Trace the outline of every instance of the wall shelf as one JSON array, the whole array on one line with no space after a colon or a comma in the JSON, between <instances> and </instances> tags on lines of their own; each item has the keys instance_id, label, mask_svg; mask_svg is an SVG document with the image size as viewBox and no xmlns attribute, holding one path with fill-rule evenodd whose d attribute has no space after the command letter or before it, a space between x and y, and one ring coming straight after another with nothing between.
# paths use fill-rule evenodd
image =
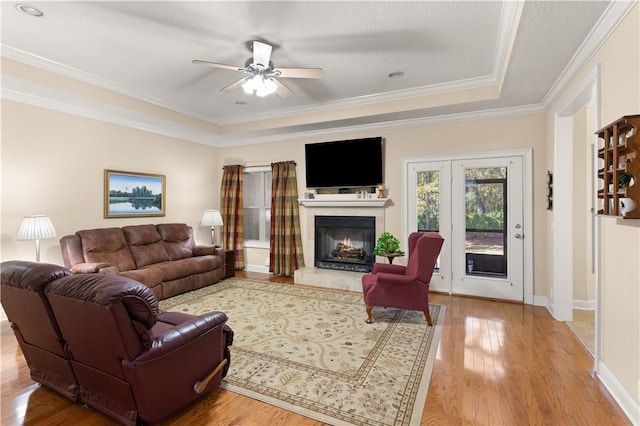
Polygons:
<instances>
[{"instance_id":1,"label":"wall shelf","mask_svg":"<svg viewBox=\"0 0 640 426\"><path fill-rule=\"evenodd\" d=\"M620 198L632 198L636 204L635 210L626 214L623 218L640 218L640 115L630 115L622 117L596 132L600 139L597 154L598 158L597 171L597 176L599 184L597 196L598 200L597 214L602 215L623 217L620 211ZM630 176L632 180L631 184L625 182Z\"/></svg>"}]
</instances>

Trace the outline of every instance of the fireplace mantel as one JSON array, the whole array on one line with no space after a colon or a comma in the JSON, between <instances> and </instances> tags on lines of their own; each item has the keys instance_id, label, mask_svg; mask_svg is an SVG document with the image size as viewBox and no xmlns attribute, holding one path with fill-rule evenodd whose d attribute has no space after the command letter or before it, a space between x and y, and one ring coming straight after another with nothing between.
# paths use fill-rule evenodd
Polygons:
<instances>
[{"instance_id":1,"label":"fireplace mantel","mask_svg":"<svg viewBox=\"0 0 640 426\"><path fill-rule=\"evenodd\" d=\"M337 197L320 197L312 199L300 199L298 200L301 205L307 207L385 207L390 200L389 198L367 198L361 199L357 198Z\"/></svg>"}]
</instances>

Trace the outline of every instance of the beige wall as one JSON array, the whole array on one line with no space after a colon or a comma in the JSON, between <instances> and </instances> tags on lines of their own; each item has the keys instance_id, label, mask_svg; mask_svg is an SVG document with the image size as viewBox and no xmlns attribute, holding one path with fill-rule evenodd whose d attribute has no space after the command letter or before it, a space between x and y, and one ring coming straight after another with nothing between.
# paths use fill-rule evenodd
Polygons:
<instances>
[{"instance_id":1,"label":"beige wall","mask_svg":"<svg viewBox=\"0 0 640 426\"><path fill-rule=\"evenodd\" d=\"M35 243L31 241L17 241L16 236L23 216L34 214L46 214L51 218L59 237L41 241L41 261L63 264L58 238L80 229L166 222L184 222L194 227L196 241L210 244L210 230L199 226L204 209L219 207L219 169L214 148L148 133L14 102L2 100L2 164L1 257L3 261L11 259L35 260ZM103 173L104 169L110 169L161 174L166 175L166 217L103 219Z\"/></svg>"},{"instance_id":2,"label":"beige wall","mask_svg":"<svg viewBox=\"0 0 640 426\"><path fill-rule=\"evenodd\" d=\"M601 241L601 322L600 331L602 348L600 361L620 383L636 404L640 404L640 270L640 220L625 220L612 217L601 217L600 237ZM605 125L624 115L640 113L640 34L640 7L637 4L591 59L580 74L549 111L547 117L548 129L552 129L555 112L585 79L588 73L600 67L600 99L601 111L600 124ZM548 131L547 153L552 153L554 142L552 131ZM549 239L547 251L553 257L553 240ZM548 168L553 164L553 156L547 155Z\"/></svg>"},{"instance_id":3,"label":"beige wall","mask_svg":"<svg viewBox=\"0 0 640 426\"><path fill-rule=\"evenodd\" d=\"M401 210L403 193L401 186L402 159L409 157L419 157L436 156L529 148L533 148L534 190L534 294L546 294L548 285L546 281L536 279L545 276L546 260L544 253L546 243L544 207L545 187L545 120L544 113L492 119L488 119L409 128L389 129L371 133L353 133L330 137L325 137L239 147L220 148L218 159L220 166L230 164L242 164L246 166L268 165L275 161L294 160L297 164L298 190L301 197L305 189L304 143L375 136L385 137L385 184L388 196L393 201L385 212L385 230L396 235L401 235L403 223ZM312 230L306 220L305 207L300 207L302 238L307 238ZM247 258L264 259L263 255L255 254L262 249L247 249Z\"/></svg>"}]
</instances>

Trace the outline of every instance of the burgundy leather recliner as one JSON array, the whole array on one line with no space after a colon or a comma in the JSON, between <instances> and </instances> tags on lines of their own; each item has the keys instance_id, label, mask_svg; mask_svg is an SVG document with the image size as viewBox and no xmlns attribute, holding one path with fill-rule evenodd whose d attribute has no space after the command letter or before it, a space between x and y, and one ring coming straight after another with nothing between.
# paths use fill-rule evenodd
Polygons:
<instances>
[{"instance_id":1,"label":"burgundy leather recliner","mask_svg":"<svg viewBox=\"0 0 640 426\"><path fill-rule=\"evenodd\" d=\"M51 282L72 274L69 270L56 265L19 261L10 261L1 264L0 274L1 302L29 368L32 380L58 392L74 401L78 398L78 384L70 364L66 345L44 292L47 285Z\"/></svg>"},{"instance_id":2,"label":"burgundy leather recliner","mask_svg":"<svg viewBox=\"0 0 640 426\"><path fill-rule=\"evenodd\" d=\"M75 381L77 399L127 425L135 425L137 421L154 422L161 420L217 387L226 373L230 359L228 347L232 344L233 332L226 324L227 318L223 312L212 312L197 316L176 312L161 311L153 292L143 284L123 276L103 274L72 274L63 267L29 262L2 262L2 303L12 324L16 321L16 327L21 330L24 318L15 315L15 309L24 309L24 302L17 296L6 299L5 294L15 293L12 287L25 287L25 283L8 286L19 280L14 269L23 267L22 280L29 282L43 267L54 278L43 284L46 307L50 310L52 321L59 333L55 336L67 357Z\"/></svg>"}]
</instances>

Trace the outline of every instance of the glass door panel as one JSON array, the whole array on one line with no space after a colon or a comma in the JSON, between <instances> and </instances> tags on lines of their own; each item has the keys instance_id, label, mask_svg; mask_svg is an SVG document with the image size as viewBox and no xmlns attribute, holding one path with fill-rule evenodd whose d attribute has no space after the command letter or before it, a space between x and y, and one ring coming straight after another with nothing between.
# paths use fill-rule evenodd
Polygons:
<instances>
[{"instance_id":1,"label":"glass door panel","mask_svg":"<svg viewBox=\"0 0 640 426\"><path fill-rule=\"evenodd\" d=\"M407 236L413 231L428 232L437 232L444 238L445 242L437 262L430 285L430 290L450 293L451 289L450 256L447 255L451 229L450 196L450 162L445 161L411 163L408 168L407 180L408 186L407 209L410 213L407 218ZM403 243L406 250L406 240Z\"/></svg>"},{"instance_id":2,"label":"glass door panel","mask_svg":"<svg viewBox=\"0 0 640 426\"><path fill-rule=\"evenodd\" d=\"M439 232L440 228L440 170L433 170L431 171L421 171L416 173L417 203L417 230L423 232Z\"/></svg>"},{"instance_id":3,"label":"glass door panel","mask_svg":"<svg viewBox=\"0 0 640 426\"><path fill-rule=\"evenodd\" d=\"M524 270L523 239L522 157L498 157L452 161L452 214L453 218L451 242L452 246L452 293L463 294L484 297L522 301L524 296L523 287Z\"/></svg>"},{"instance_id":4,"label":"glass door panel","mask_svg":"<svg viewBox=\"0 0 640 426\"><path fill-rule=\"evenodd\" d=\"M465 204L466 220L465 245L466 275L501 277L507 277L507 259L506 255L507 237L506 227L507 207L507 170L504 166L493 168L471 168L465 170Z\"/></svg>"}]
</instances>

